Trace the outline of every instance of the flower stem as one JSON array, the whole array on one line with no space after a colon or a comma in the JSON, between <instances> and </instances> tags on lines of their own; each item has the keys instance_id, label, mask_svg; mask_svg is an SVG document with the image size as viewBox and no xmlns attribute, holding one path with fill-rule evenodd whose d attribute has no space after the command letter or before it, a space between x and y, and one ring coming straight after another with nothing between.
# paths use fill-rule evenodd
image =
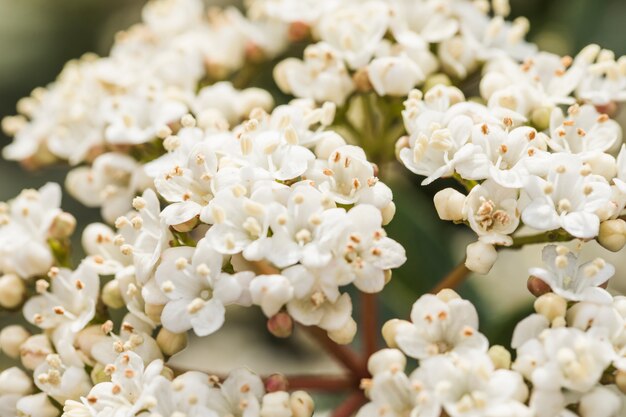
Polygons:
<instances>
[{"instance_id":1,"label":"flower stem","mask_svg":"<svg viewBox=\"0 0 626 417\"><path fill-rule=\"evenodd\" d=\"M326 331L315 326L301 327L308 332L323 348L353 375L355 379L359 379L363 377L367 376L367 372L360 357L350 347L337 344L328 337Z\"/></svg>"},{"instance_id":2,"label":"flower stem","mask_svg":"<svg viewBox=\"0 0 626 417\"><path fill-rule=\"evenodd\" d=\"M378 337L377 333L378 329L378 313L377 298L375 294L361 293L360 299L361 301L361 319L363 352L365 357L365 362L375 352L377 351L378 345Z\"/></svg>"},{"instance_id":3,"label":"flower stem","mask_svg":"<svg viewBox=\"0 0 626 417\"><path fill-rule=\"evenodd\" d=\"M337 407L331 415L331 417L348 417L353 415L361 406L367 402L367 399L361 391L356 391L349 397Z\"/></svg>"},{"instance_id":4,"label":"flower stem","mask_svg":"<svg viewBox=\"0 0 626 417\"><path fill-rule=\"evenodd\" d=\"M444 289L448 288L453 289L459 286L467 277L470 271L465 265L465 258L446 276L430 291L433 295Z\"/></svg>"},{"instance_id":5,"label":"flower stem","mask_svg":"<svg viewBox=\"0 0 626 417\"><path fill-rule=\"evenodd\" d=\"M521 236L513 237L513 244L505 248L512 249L519 249L526 245L531 244L543 243L558 242L568 242L576 238L562 229L557 229L559 230L555 230L527 236Z\"/></svg>"}]
</instances>

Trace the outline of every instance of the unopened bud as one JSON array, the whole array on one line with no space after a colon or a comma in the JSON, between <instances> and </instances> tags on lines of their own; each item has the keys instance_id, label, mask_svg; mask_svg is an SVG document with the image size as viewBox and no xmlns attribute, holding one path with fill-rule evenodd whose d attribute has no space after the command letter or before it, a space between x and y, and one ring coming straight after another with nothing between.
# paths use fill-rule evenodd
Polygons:
<instances>
[{"instance_id":1,"label":"unopened bud","mask_svg":"<svg viewBox=\"0 0 626 417\"><path fill-rule=\"evenodd\" d=\"M445 188L435 194L434 199L435 208L439 216L442 220L453 221L460 221L464 219L463 209L467 197L453 188Z\"/></svg>"},{"instance_id":2,"label":"unopened bud","mask_svg":"<svg viewBox=\"0 0 626 417\"><path fill-rule=\"evenodd\" d=\"M351 317L348 321L341 329L327 332L330 339L339 344L347 344L351 342L354 338L356 334L357 329L357 325L355 321Z\"/></svg>"},{"instance_id":3,"label":"unopened bud","mask_svg":"<svg viewBox=\"0 0 626 417\"><path fill-rule=\"evenodd\" d=\"M422 88L423 93L427 92L434 87L440 85L449 86L453 85L450 79L446 74L442 73L436 73L427 77Z\"/></svg>"},{"instance_id":4,"label":"unopened bud","mask_svg":"<svg viewBox=\"0 0 626 417\"><path fill-rule=\"evenodd\" d=\"M538 131L542 131L549 128L550 123L551 115L553 108L549 107L541 107L534 109L531 115L531 121L532 125Z\"/></svg>"},{"instance_id":5,"label":"unopened bud","mask_svg":"<svg viewBox=\"0 0 626 417\"><path fill-rule=\"evenodd\" d=\"M325 132L321 138L317 143L315 147L315 153L319 158L324 159L328 159L333 152L338 148L346 144L345 139L336 133L328 131L330 132Z\"/></svg>"},{"instance_id":6,"label":"unopened bud","mask_svg":"<svg viewBox=\"0 0 626 417\"><path fill-rule=\"evenodd\" d=\"M536 277L530 276L527 282L527 287L530 293L537 297L547 293L551 292L551 287L542 280Z\"/></svg>"},{"instance_id":7,"label":"unopened bud","mask_svg":"<svg viewBox=\"0 0 626 417\"><path fill-rule=\"evenodd\" d=\"M172 356L186 348L188 341L187 333L175 333L171 332L164 328L161 328L156 338L157 344L163 353L167 356Z\"/></svg>"},{"instance_id":8,"label":"unopened bud","mask_svg":"<svg viewBox=\"0 0 626 417\"><path fill-rule=\"evenodd\" d=\"M292 413L292 417L311 417L313 414L315 406L312 397L307 393L303 391L296 391L291 394L290 399L290 404Z\"/></svg>"},{"instance_id":9,"label":"unopened bud","mask_svg":"<svg viewBox=\"0 0 626 417\"><path fill-rule=\"evenodd\" d=\"M617 163L615 157L607 153L601 152L597 152L591 158L586 158L585 162L589 165L593 174L599 175L610 181L617 175Z\"/></svg>"},{"instance_id":10,"label":"unopened bud","mask_svg":"<svg viewBox=\"0 0 626 417\"><path fill-rule=\"evenodd\" d=\"M396 349L382 349L371 356L368 361L368 369L371 374L374 375L384 372L389 371L393 372L404 371L406 364L406 358L402 352Z\"/></svg>"},{"instance_id":11,"label":"unopened bud","mask_svg":"<svg viewBox=\"0 0 626 417\"><path fill-rule=\"evenodd\" d=\"M263 396L260 413L260 417L291 417L291 411L289 393L282 391L269 393Z\"/></svg>"},{"instance_id":12,"label":"unopened bud","mask_svg":"<svg viewBox=\"0 0 626 417\"><path fill-rule=\"evenodd\" d=\"M0 332L0 350L6 355L14 359L20 355L20 348L25 341L30 337L30 333L23 327L19 325L10 325L3 328Z\"/></svg>"},{"instance_id":13,"label":"unopened bud","mask_svg":"<svg viewBox=\"0 0 626 417\"><path fill-rule=\"evenodd\" d=\"M276 337L281 338L285 338L289 337L292 333L293 329L293 321L291 317L288 313L284 312L280 312L270 317L267 321L267 328L270 333Z\"/></svg>"},{"instance_id":14,"label":"unopened bud","mask_svg":"<svg viewBox=\"0 0 626 417\"><path fill-rule=\"evenodd\" d=\"M58 239L64 239L72 235L75 230L76 226L76 220L74 216L69 213L65 212L61 212L54 218L51 224L49 229L49 233L50 237Z\"/></svg>"},{"instance_id":15,"label":"unopened bud","mask_svg":"<svg viewBox=\"0 0 626 417\"><path fill-rule=\"evenodd\" d=\"M12 367L0 372L0 391L3 395L12 394L23 396L32 393L33 387L32 378L27 375L24 371L17 367Z\"/></svg>"},{"instance_id":16,"label":"unopened bud","mask_svg":"<svg viewBox=\"0 0 626 417\"><path fill-rule=\"evenodd\" d=\"M551 322L557 318L565 316L567 309L567 301L562 297L556 294L549 292L538 297L534 303L534 308L537 313L542 315L548 319Z\"/></svg>"},{"instance_id":17,"label":"unopened bud","mask_svg":"<svg viewBox=\"0 0 626 417\"><path fill-rule=\"evenodd\" d=\"M367 67L363 67L358 69L354 74L352 78L353 78L353 82L357 91L364 93L367 92L372 91L373 87L369 76Z\"/></svg>"},{"instance_id":18,"label":"unopened bud","mask_svg":"<svg viewBox=\"0 0 626 417\"><path fill-rule=\"evenodd\" d=\"M598 242L605 248L611 251L616 252L622 249L626 243L626 221L619 219L613 219L611 220L606 220L600 224L599 234L597 238Z\"/></svg>"},{"instance_id":19,"label":"unopened bud","mask_svg":"<svg viewBox=\"0 0 626 417\"><path fill-rule=\"evenodd\" d=\"M288 379L284 375L280 374L273 374L266 378L265 383L266 392L288 391Z\"/></svg>"},{"instance_id":20,"label":"unopened bud","mask_svg":"<svg viewBox=\"0 0 626 417\"><path fill-rule=\"evenodd\" d=\"M196 216L182 223L175 225L171 227L178 232L183 233L184 233L188 232L192 230L198 225L199 221L198 217Z\"/></svg>"},{"instance_id":21,"label":"unopened bud","mask_svg":"<svg viewBox=\"0 0 626 417\"><path fill-rule=\"evenodd\" d=\"M90 376L91 380L94 385L103 382L109 382L110 380L110 375L108 375L105 371L105 367L104 365L97 362L96 362L90 374Z\"/></svg>"},{"instance_id":22,"label":"unopened bud","mask_svg":"<svg viewBox=\"0 0 626 417\"><path fill-rule=\"evenodd\" d=\"M381 210L382 218L382 225L384 226L390 223L394 216L395 216L396 210L396 206L394 202L392 201L386 206Z\"/></svg>"},{"instance_id":23,"label":"unopened bud","mask_svg":"<svg viewBox=\"0 0 626 417\"><path fill-rule=\"evenodd\" d=\"M485 274L489 272L497 259L497 252L494 246L480 241L478 241L467 245L466 254L465 266L470 270L478 273Z\"/></svg>"},{"instance_id":24,"label":"unopened bud","mask_svg":"<svg viewBox=\"0 0 626 417\"><path fill-rule=\"evenodd\" d=\"M452 289L446 288L438 292L436 295L437 298L446 303L452 300L459 299L461 299L460 295Z\"/></svg>"},{"instance_id":25,"label":"unopened bud","mask_svg":"<svg viewBox=\"0 0 626 417\"><path fill-rule=\"evenodd\" d=\"M511 365L511 354L507 349L502 346L498 345L494 345L489 349L488 354L494 365L496 369L509 369Z\"/></svg>"},{"instance_id":26,"label":"unopened bud","mask_svg":"<svg viewBox=\"0 0 626 417\"><path fill-rule=\"evenodd\" d=\"M26 287L23 280L16 275L12 274L6 274L0 278L0 306L7 309L12 309L18 307L23 301L26 294Z\"/></svg>"},{"instance_id":27,"label":"unopened bud","mask_svg":"<svg viewBox=\"0 0 626 417\"><path fill-rule=\"evenodd\" d=\"M405 321L398 319L391 319L384 324L382 328L382 336L386 343L389 348L397 348L398 346L396 342L396 338L398 325L405 322Z\"/></svg>"},{"instance_id":28,"label":"unopened bud","mask_svg":"<svg viewBox=\"0 0 626 417\"><path fill-rule=\"evenodd\" d=\"M91 325L80 331L77 335L75 340L75 344L78 349L83 352L83 354L89 357L91 355L91 351L94 345L101 341L105 340L105 335L102 330L102 325Z\"/></svg>"},{"instance_id":29,"label":"unopened bud","mask_svg":"<svg viewBox=\"0 0 626 417\"><path fill-rule=\"evenodd\" d=\"M48 337L43 334L39 334L30 337L20 346L20 353L21 361L24 367L30 370L34 370L39 364L43 363L48 355L52 353L52 349Z\"/></svg>"},{"instance_id":30,"label":"unopened bud","mask_svg":"<svg viewBox=\"0 0 626 417\"><path fill-rule=\"evenodd\" d=\"M102 300L104 304L108 307L113 309L117 309L121 308L125 306L125 302L122 296L118 279L113 279L105 284L102 290Z\"/></svg>"},{"instance_id":31,"label":"unopened bud","mask_svg":"<svg viewBox=\"0 0 626 417\"><path fill-rule=\"evenodd\" d=\"M616 385L622 393L626 394L626 371L618 370L615 375L615 383Z\"/></svg>"},{"instance_id":32,"label":"unopened bud","mask_svg":"<svg viewBox=\"0 0 626 417\"><path fill-rule=\"evenodd\" d=\"M163 311L164 305L146 303L144 307L144 310L147 316L155 323L159 324L161 321L160 319L162 311Z\"/></svg>"}]
</instances>

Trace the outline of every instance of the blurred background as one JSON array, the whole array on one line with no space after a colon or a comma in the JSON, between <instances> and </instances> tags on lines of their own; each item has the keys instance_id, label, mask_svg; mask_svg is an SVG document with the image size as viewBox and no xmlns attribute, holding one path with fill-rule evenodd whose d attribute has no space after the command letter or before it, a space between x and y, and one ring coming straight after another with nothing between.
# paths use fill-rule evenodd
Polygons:
<instances>
[{"instance_id":1,"label":"blurred background","mask_svg":"<svg viewBox=\"0 0 626 417\"><path fill-rule=\"evenodd\" d=\"M88 51L106 55L115 32L139 20L143 0L0 0L0 117L15 113L15 102L34 88L52 82L65 62ZM431 197L443 184L425 188L417 187L418 177L404 175L399 166L392 182L398 211L388 233L404 245L410 260L397 272L382 296L382 320L391 317L406 317L414 300L428 290L464 257L464 247L473 237L463 228L456 228L437 219ZM512 0L513 16L526 15L531 23L530 39L538 43L542 49L560 54L574 54L583 46L592 42L613 50L619 55L626 54L626 39L623 35L623 23L626 16L626 0ZM540 245L515 252L505 251L488 277L471 277L462 289L464 295L476 301L481 315L481 328L493 342L508 345L513 323L530 311L532 300L526 290L527 268L532 265L540 265ZM323 371L335 365L318 355L316 347L303 342L296 351L289 345L298 341L277 343L264 332L260 313L254 318L234 312L228 326L219 332L224 337L213 337L182 355L178 362L192 366L197 360L198 348L205 352L229 352L229 346L251 346L244 352L238 353L240 362L258 362L257 371L264 372L274 367L271 358L281 353L281 371L288 372L306 362L309 368ZM51 168L37 172L25 172L16 164L0 160L0 200L10 199L24 187L38 187L49 181L64 182L65 168ZM64 209L74 213L82 224L98 220L98 211L85 208L68 196L64 196ZM615 256L609 259L618 264L618 274L611 285L618 290L626 272L626 262ZM228 367L227 363L217 357L207 360L208 366ZM250 333L239 332L240 326L253 326L258 330ZM10 140L0 134L0 147ZM601 253L591 243L587 251ZM590 253L582 256L597 256Z\"/></svg>"}]
</instances>

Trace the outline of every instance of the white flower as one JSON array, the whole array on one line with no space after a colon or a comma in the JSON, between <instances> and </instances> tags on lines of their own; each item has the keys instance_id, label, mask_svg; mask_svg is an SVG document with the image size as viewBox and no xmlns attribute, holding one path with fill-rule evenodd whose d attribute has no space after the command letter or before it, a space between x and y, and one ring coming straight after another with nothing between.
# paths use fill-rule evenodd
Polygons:
<instances>
[{"instance_id":1,"label":"white flower","mask_svg":"<svg viewBox=\"0 0 626 417\"><path fill-rule=\"evenodd\" d=\"M343 5L322 17L316 27L321 39L338 49L351 69L356 69L366 65L374 53L379 43L383 38L389 26L389 8L384 2L374 0L361 3Z\"/></svg>"},{"instance_id":2,"label":"white flower","mask_svg":"<svg viewBox=\"0 0 626 417\"><path fill-rule=\"evenodd\" d=\"M47 242L55 218L62 213L60 209L61 199L61 189L57 183L49 183L37 190L28 189L22 191L19 196L9 202L8 207L6 204L0 205L0 269L5 273L13 273L23 278L45 274L54 263L54 259Z\"/></svg>"},{"instance_id":3,"label":"white flower","mask_svg":"<svg viewBox=\"0 0 626 417\"><path fill-rule=\"evenodd\" d=\"M17 415L16 405L19 400L33 392L33 385L31 377L18 367L11 367L0 372L0 416L7 417Z\"/></svg>"},{"instance_id":4,"label":"white flower","mask_svg":"<svg viewBox=\"0 0 626 417\"><path fill-rule=\"evenodd\" d=\"M470 302L457 297L447 301L442 300L436 296L427 294L419 298L414 304L411 311L411 322L401 322L397 327L395 340L401 350L406 354L417 359L422 359L450 352L456 352L460 354L472 350L486 352L488 345L487 339L478 331L478 316L475 308Z\"/></svg>"},{"instance_id":5,"label":"white flower","mask_svg":"<svg viewBox=\"0 0 626 417\"><path fill-rule=\"evenodd\" d=\"M260 306L266 316L270 317L279 312L283 305L292 299L294 291L291 283L285 276L279 275L259 275L250 282L250 295L253 303Z\"/></svg>"},{"instance_id":6,"label":"white flower","mask_svg":"<svg viewBox=\"0 0 626 417\"><path fill-rule=\"evenodd\" d=\"M478 235L480 240L486 243L506 245L512 244L512 239L509 235L513 233L518 227L520 214L518 207L518 190L505 188L489 179L471 189L465 201L464 211L471 227Z\"/></svg>"},{"instance_id":7,"label":"white flower","mask_svg":"<svg viewBox=\"0 0 626 417\"><path fill-rule=\"evenodd\" d=\"M338 105L343 105L346 99L355 89L352 79L338 53L335 49L326 43L321 42L307 47L304 52L304 61L296 58L288 58L278 64L274 69L274 78L277 84L283 92L292 94L296 97L313 99L318 102L330 101Z\"/></svg>"},{"instance_id":8,"label":"white flower","mask_svg":"<svg viewBox=\"0 0 626 417\"><path fill-rule=\"evenodd\" d=\"M544 231L557 229L561 227L574 236L580 238L591 238L598 235L600 216L609 204L611 196L611 188L604 178L590 174L590 169L578 158L574 155L559 153L552 157L546 179L535 176L531 176L525 189L531 200L530 204L522 210L522 221L527 225L535 229Z\"/></svg>"},{"instance_id":9,"label":"white flower","mask_svg":"<svg viewBox=\"0 0 626 417\"><path fill-rule=\"evenodd\" d=\"M576 96L595 105L608 105L612 102L623 102L626 98L626 60L622 57L616 60L613 53L603 49L598 56L598 61L589 67L584 77L581 81L576 91Z\"/></svg>"},{"instance_id":10,"label":"white flower","mask_svg":"<svg viewBox=\"0 0 626 417\"><path fill-rule=\"evenodd\" d=\"M67 399L77 399L81 396L86 394L91 388L91 382L87 373L82 367L73 366L65 364L59 356L55 354L51 354L47 356L46 360L37 367L34 372L34 381L38 388L60 403L64 403Z\"/></svg>"},{"instance_id":11,"label":"white flower","mask_svg":"<svg viewBox=\"0 0 626 417\"><path fill-rule=\"evenodd\" d=\"M115 239L122 253L132 259L137 279L142 284L148 281L152 274L157 262L169 239L170 234L160 217L160 204L154 191L146 189L141 197L134 198L133 205L137 211L131 215L131 218L121 217L116 220L116 226L120 233L120 238Z\"/></svg>"},{"instance_id":12,"label":"white flower","mask_svg":"<svg viewBox=\"0 0 626 417\"><path fill-rule=\"evenodd\" d=\"M301 265L295 265L282 271L282 275L288 278L293 288L293 297L286 305L287 311L294 320L306 326L315 325L330 332L342 329L351 319L352 303L350 296L346 293L341 294L331 271L332 263L328 268L320 269L308 269Z\"/></svg>"},{"instance_id":13,"label":"white flower","mask_svg":"<svg viewBox=\"0 0 626 417\"><path fill-rule=\"evenodd\" d=\"M88 207L102 207L101 214L108 223L113 223L116 218L127 213L131 208L131 201L137 191L143 191L147 182L139 164L132 157L119 153L107 153L99 156L95 159L91 167L82 167L76 168L69 172L66 178L65 184L68 191L72 196Z\"/></svg>"},{"instance_id":14,"label":"white flower","mask_svg":"<svg viewBox=\"0 0 626 417\"><path fill-rule=\"evenodd\" d=\"M58 417L59 410L53 405L48 396L44 392L27 396L21 398L17 401L16 408L18 415L22 414L23 415L33 417ZM11 416L16 414L6 414ZM2 415L2 411L0 411L0 415Z\"/></svg>"},{"instance_id":15,"label":"white flower","mask_svg":"<svg viewBox=\"0 0 626 417\"><path fill-rule=\"evenodd\" d=\"M607 341L596 338L593 334L584 332L575 328L554 328L543 331L537 339L530 339L517 349L517 358L512 368L519 371L532 382L536 390L553 390L564 388L583 393L589 391L599 380L602 374L612 361L615 354L611 344Z\"/></svg>"},{"instance_id":16,"label":"white flower","mask_svg":"<svg viewBox=\"0 0 626 417\"><path fill-rule=\"evenodd\" d=\"M615 144L622 142L622 130L618 123L601 114L591 105L573 105L568 110L568 117L566 118L560 108L555 108L552 113L550 122L551 140L547 143L557 152L563 152L580 153L584 155L607 151L614 148Z\"/></svg>"},{"instance_id":17,"label":"white flower","mask_svg":"<svg viewBox=\"0 0 626 417\"><path fill-rule=\"evenodd\" d=\"M101 275L107 275L114 274L132 263L131 259L123 254L115 244L115 233L110 227L102 223L91 223L84 229L81 240L82 246L88 256L82 261L87 263Z\"/></svg>"},{"instance_id":18,"label":"white flower","mask_svg":"<svg viewBox=\"0 0 626 417\"><path fill-rule=\"evenodd\" d=\"M563 246L547 245L542 252L542 259L548 269L536 268L530 268L529 274L540 279L550 286L553 292L571 301L579 301L587 299L593 300L599 291L598 286L605 283L616 272L614 267L600 258L578 265L576 255Z\"/></svg>"},{"instance_id":19,"label":"white flower","mask_svg":"<svg viewBox=\"0 0 626 417\"><path fill-rule=\"evenodd\" d=\"M346 284L351 282L362 291L370 293L379 292L384 286L386 282L386 271L401 266L406 260L405 250L399 243L388 237L382 226L382 217L380 211L373 206L366 204L361 204L350 209L345 217L343 227L339 234L333 251L337 263L334 272L339 282Z\"/></svg>"},{"instance_id":20,"label":"white flower","mask_svg":"<svg viewBox=\"0 0 626 417\"><path fill-rule=\"evenodd\" d=\"M332 230L339 226L339 222L343 219L344 210L334 208L334 202L311 185L305 182L296 184L292 188L286 206L275 202L271 207L270 222L272 233L266 244L265 257L277 267L282 268L301 262L304 266L319 267L326 265L331 259Z\"/></svg>"},{"instance_id":21,"label":"white flower","mask_svg":"<svg viewBox=\"0 0 626 417\"><path fill-rule=\"evenodd\" d=\"M261 108L266 111L270 111L273 106L273 99L267 91L259 88L249 88L242 90L235 89L231 83L223 81L207 86L199 90L193 102L192 108L198 119L202 120L204 114L217 110L230 124L234 124L240 121L245 117L255 108Z\"/></svg>"},{"instance_id":22,"label":"white flower","mask_svg":"<svg viewBox=\"0 0 626 417\"><path fill-rule=\"evenodd\" d=\"M30 298L23 307L24 316L30 322L43 329L54 329L63 325L69 325L73 332L77 332L84 328L94 316L99 293L99 277L94 269L87 263L83 263L74 271L63 268L53 268L49 273L50 283L44 279L37 281L36 287L40 295Z\"/></svg>"},{"instance_id":23,"label":"white flower","mask_svg":"<svg viewBox=\"0 0 626 417\"><path fill-rule=\"evenodd\" d=\"M416 85L422 82L426 78L419 65L406 55L395 56L380 57L371 61L367 68L368 78L377 94L381 96L389 95L394 96L406 96L412 89Z\"/></svg>"},{"instance_id":24,"label":"white flower","mask_svg":"<svg viewBox=\"0 0 626 417\"><path fill-rule=\"evenodd\" d=\"M313 179L323 193L327 193L339 204L371 204L382 210L392 201L392 193L388 186L381 182L374 174L374 168L367 158L365 152L362 148L351 145L339 146L329 157L328 161L321 170L321 175L317 172L312 171L307 173L307 178Z\"/></svg>"},{"instance_id":25,"label":"white flower","mask_svg":"<svg viewBox=\"0 0 626 417\"><path fill-rule=\"evenodd\" d=\"M155 273L156 282L169 301L165 306L161 315L161 320L165 328L175 333L182 333L192 328L197 335L205 336L218 330L224 322L225 305L237 302L244 296L244 291L252 276L252 272L241 272L231 276L221 272L223 259L221 255L212 248L207 240L201 240L196 248L188 247L179 247L167 249L163 252L161 262Z\"/></svg>"}]
</instances>

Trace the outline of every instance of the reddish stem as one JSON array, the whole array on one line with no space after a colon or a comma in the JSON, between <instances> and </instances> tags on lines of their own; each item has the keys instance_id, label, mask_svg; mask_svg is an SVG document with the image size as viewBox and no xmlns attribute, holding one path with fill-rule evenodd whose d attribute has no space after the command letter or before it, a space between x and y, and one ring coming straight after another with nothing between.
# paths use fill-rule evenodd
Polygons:
<instances>
[{"instance_id":1,"label":"reddish stem","mask_svg":"<svg viewBox=\"0 0 626 417\"><path fill-rule=\"evenodd\" d=\"M465 260L463 260L445 277L429 292L435 294L444 289L448 288L453 289L459 286L466 278L470 271L465 265Z\"/></svg>"},{"instance_id":2,"label":"reddish stem","mask_svg":"<svg viewBox=\"0 0 626 417\"><path fill-rule=\"evenodd\" d=\"M375 294L361 293L361 318L363 353L366 364L370 356L377 351L378 340L378 336L377 332L378 328L378 312L377 299Z\"/></svg>"},{"instance_id":3,"label":"reddish stem","mask_svg":"<svg viewBox=\"0 0 626 417\"><path fill-rule=\"evenodd\" d=\"M314 337L319 344L353 375L355 379L359 379L367 375L366 369L364 375L364 369L361 358L348 346L340 345L331 340L328 336L325 331L315 326L310 326L306 327L303 327L308 333Z\"/></svg>"},{"instance_id":4,"label":"reddish stem","mask_svg":"<svg viewBox=\"0 0 626 417\"><path fill-rule=\"evenodd\" d=\"M348 417L354 414L361 406L367 402L367 399L361 391L356 391L349 397L337 407L331 415L331 417Z\"/></svg>"},{"instance_id":5,"label":"reddish stem","mask_svg":"<svg viewBox=\"0 0 626 417\"><path fill-rule=\"evenodd\" d=\"M332 392L354 390L355 388L355 382L346 376L308 375L297 375L293 376L286 376L288 383L288 390L295 390L327 391Z\"/></svg>"}]
</instances>

